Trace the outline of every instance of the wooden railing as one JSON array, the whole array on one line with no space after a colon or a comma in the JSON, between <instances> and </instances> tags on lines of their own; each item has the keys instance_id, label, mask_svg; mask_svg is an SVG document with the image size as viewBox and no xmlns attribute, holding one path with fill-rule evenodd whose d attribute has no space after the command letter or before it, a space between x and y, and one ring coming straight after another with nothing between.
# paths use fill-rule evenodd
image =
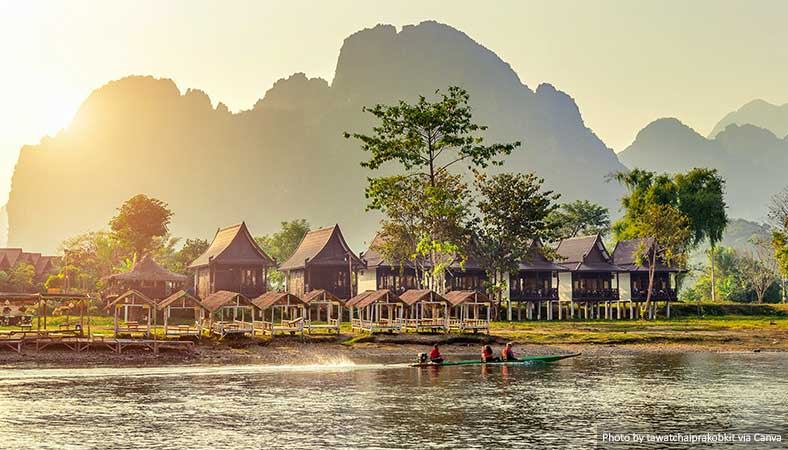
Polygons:
<instances>
[{"instance_id":1,"label":"wooden railing","mask_svg":"<svg viewBox=\"0 0 788 450\"><path fill-rule=\"evenodd\" d=\"M574 301L591 300L615 300L619 299L619 289L573 289L572 293Z\"/></svg>"},{"instance_id":2,"label":"wooden railing","mask_svg":"<svg viewBox=\"0 0 788 450\"><path fill-rule=\"evenodd\" d=\"M677 293L672 289L652 289L652 295L651 299L654 301L677 301ZM632 300L643 301L647 299L648 290L632 289Z\"/></svg>"},{"instance_id":3,"label":"wooden railing","mask_svg":"<svg viewBox=\"0 0 788 450\"><path fill-rule=\"evenodd\" d=\"M558 288L551 288L549 289L510 289L509 295L510 299L515 301L526 300L558 300Z\"/></svg>"}]
</instances>

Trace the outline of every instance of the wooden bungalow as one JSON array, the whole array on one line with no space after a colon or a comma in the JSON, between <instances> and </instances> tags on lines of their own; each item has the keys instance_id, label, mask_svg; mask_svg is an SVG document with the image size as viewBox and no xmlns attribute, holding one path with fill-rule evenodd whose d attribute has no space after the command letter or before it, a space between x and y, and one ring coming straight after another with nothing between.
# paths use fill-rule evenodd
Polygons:
<instances>
[{"instance_id":1,"label":"wooden bungalow","mask_svg":"<svg viewBox=\"0 0 788 450\"><path fill-rule=\"evenodd\" d=\"M115 296L120 295L131 290L138 292L153 300L161 300L184 288L189 280L188 276L170 272L160 266L151 255L147 254L137 261L129 271L108 276L104 278L108 283L103 293L107 299L111 302Z\"/></svg>"},{"instance_id":2,"label":"wooden bungalow","mask_svg":"<svg viewBox=\"0 0 788 450\"><path fill-rule=\"evenodd\" d=\"M242 223L218 230L209 248L189 265L189 269L194 270L194 283L195 293L198 298L204 299L211 295L220 291L226 291L235 292L249 298L257 297L266 292L268 269L275 266L275 261L261 249L250 233L246 225Z\"/></svg>"},{"instance_id":3,"label":"wooden bungalow","mask_svg":"<svg viewBox=\"0 0 788 450\"><path fill-rule=\"evenodd\" d=\"M642 239L636 239L619 241L613 251L613 261L615 265L625 270L620 275L620 299L629 304L629 309L625 308L623 313L619 305L617 314L619 319L623 315L633 319L638 317L635 308L646 301L648 292L650 256L645 255L641 265L638 261L637 255L642 249L647 255L653 255L654 247L653 239ZM666 265L659 257L655 268L652 298L653 305L648 314L650 318L655 314L657 301L665 304L667 318L670 317L670 302L677 301L677 275L684 271L678 267Z\"/></svg>"},{"instance_id":4,"label":"wooden bungalow","mask_svg":"<svg viewBox=\"0 0 788 450\"><path fill-rule=\"evenodd\" d=\"M110 301L106 308L113 310L114 326L114 334L116 338L122 334L136 335L140 334L145 337L151 337L155 320L155 312L156 302L144 294L138 291L131 289Z\"/></svg>"},{"instance_id":5,"label":"wooden bungalow","mask_svg":"<svg viewBox=\"0 0 788 450\"><path fill-rule=\"evenodd\" d=\"M383 244L383 237L378 233L373 239L368 248L361 256L365 264L365 268L359 272L358 290L361 292L368 290L388 289L398 295L410 289L418 289L419 287L416 270L411 264L400 264L387 261L379 251L379 246Z\"/></svg>"},{"instance_id":6,"label":"wooden bungalow","mask_svg":"<svg viewBox=\"0 0 788 450\"><path fill-rule=\"evenodd\" d=\"M203 321L207 310L200 300L182 289L161 301L157 303L156 308L162 318L164 335L181 337L186 336L191 336L200 337L203 326Z\"/></svg>"},{"instance_id":7,"label":"wooden bungalow","mask_svg":"<svg viewBox=\"0 0 788 450\"><path fill-rule=\"evenodd\" d=\"M246 296L240 293L228 291L217 291L202 299L202 303L207 313L207 323L204 321L204 327L210 334L217 335L222 339L227 336L234 335L253 335L255 326L254 313L254 306Z\"/></svg>"},{"instance_id":8,"label":"wooden bungalow","mask_svg":"<svg viewBox=\"0 0 788 450\"><path fill-rule=\"evenodd\" d=\"M440 331L444 332L448 332L449 310L449 303L443 296L431 290L427 289L418 290L412 289L406 291L398 297L407 305L404 322L404 326L405 330L412 330L418 333L422 331L436 332Z\"/></svg>"},{"instance_id":9,"label":"wooden bungalow","mask_svg":"<svg viewBox=\"0 0 788 450\"><path fill-rule=\"evenodd\" d=\"M301 241L293 254L279 266L279 270L284 272L286 276L286 291L297 296L302 296L314 290L322 289L341 299L350 299L354 294L353 280L359 269L364 269L364 264L354 253L347 244L338 225L308 232Z\"/></svg>"},{"instance_id":10,"label":"wooden bungalow","mask_svg":"<svg viewBox=\"0 0 788 450\"><path fill-rule=\"evenodd\" d=\"M351 327L354 331L374 333L383 331L396 332L402 332L405 303L396 295L387 289L365 291L352 298L346 303L346 307L350 309Z\"/></svg>"},{"instance_id":11,"label":"wooden bungalow","mask_svg":"<svg viewBox=\"0 0 788 450\"><path fill-rule=\"evenodd\" d=\"M323 330L339 334L340 330L342 314L345 302L323 289L311 291L302 298L307 305L307 319L305 325L307 331L311 334L316 331Z\"/></svg>"},{"instance_id":12,"label":"wooden bungalow","mask_svg":"<svg viewBox=\"0 0 788 450\"><path fill-rule=\"evenodd\" d=\"M447 269L445 291L454 291L473 290L484 294L486 291L485 283L489 280L485 269L480 266L476 261L469 259L463 264L456 262Z\"/></svg>"},{"instance_id":13,"label":"wooden bungalow","mask_svg":"<svg viewBox=\"0 0 788 450\"><path fill-rule=\"evenodd\" d=\"M574 318L575 306L581 306L584 318L609 319L613 318L612 305L620 300L619 291L619 273L625 271L614 264L612 257L606 249L600 235L592 235L562 240L557 249L557 253L562 259L561 264L571 271L571 285L564 283L559 286L559 308L569 305L569 317ZM553 312L548 309L547 318L552 320Z\"/></svg>"},{"instance_id":14,"label":"wooden bungalow","mask_svg":"<svg viewBox=\"0 0 788 450\"><path fill-rule=\"evenodd\" d=\"M33 280L39 283L43 283L49 275L53 273L61 258L56 256L47 256L34 252L27 252L20 248L0 248L0 271L7 271L12 268L21 263L29 264L34 270Z\"/></svg>"},{"instance_id":15,"label":"wooden bungalow","mask_svg":"<svg viewBox=\"0 0 788 450\"><path fill-rule=\"evenodd\" d=\"M569 271L566 267L552 262L545 257L540 249L541 245L536 241L531 247L527 260L520 263L518 272L509 274L508 310L507 314L508 320L512 320L512 303L517 302L517 320L522 320L523 305L525 309L525 314L527 319L541 318L541 312L544 306L548 313L553 312L553 305L558 305L558 319L562 318L562 308L559 303L558 287L560 283L560 273Z\"/></svg>"},{"instance_id":16,"label":"wooden bungalow","mask_svg":"<svg viewBox=\"0 0 788 450\"><path fill-rule=\"evenodd\" d=\"M450 306L448 323L449 331L456 330L462 333L469 331L476 333L480 331L485 331L488 335L490 332L490 323L492 314L493 302L484 294L474 290L464 290L462 291L450 291L444 295Z\"/></svg>"},{"instance_id":17,"label":"wooden bungalow","mask_svg":"<svg viewBox=\"0 0 788 450\"><path fill-rule=\"evenodd\" d=\"M251 303L256 307L259 320L255 321L254 332L264 335L268 334L272 336L277 333L303 334L305 323L305 302L296 295L285 292L268 292L252 300Z\"/></svg>"}]
</instances>

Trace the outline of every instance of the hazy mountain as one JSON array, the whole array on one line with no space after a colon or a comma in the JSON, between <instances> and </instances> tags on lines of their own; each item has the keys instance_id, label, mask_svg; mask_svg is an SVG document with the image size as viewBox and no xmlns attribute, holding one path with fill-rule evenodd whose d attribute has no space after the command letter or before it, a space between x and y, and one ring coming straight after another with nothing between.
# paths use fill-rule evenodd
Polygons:
<instances>
[{"instance_id":1,"label":"hazy mountain","mask_svg":"<svg viewBox=\"0 0 788 450\"><path fill-rule=\"evenodd\" d=\"M6 247L8 240L8 219L7 208L4 204L0 209L0 247Z\"/></svg>"},{"instance_id":2,"label":"hazy mountain","mask_svg":"<svg viewBox=\"0 0 788 450\"><path fill-rule=\"evenodd\" d=\"M245 219L254 233L272 233L282 220L304 217L315 227L340 222L350 243L358 249L371 238L377 226L376 217L364 211L363 189L368 171L358 165L365 156L356 143L341 137L343 131L368 131L372 121L360 108L379 102L391 103L458 84L469 90L476 120L489 126L488 141L523 140L525 148L510 157L504 170L536 171L569 200L584 198L616 208L622 187L602 180L607 173L625 169L612 151L585 125L574 99L546 83L533 90L523 84L511 67L492 52L453 28L430 21L397 30L391 25L381 25L355 33L346 39L340 51L333 83L298 73L275 83L251 110L233 114L220 102L215 108L206 94L196 89L181 93L172 80L134 76L108 83L88 96L67 131L21 150L8 203L10 244L52 252L64 237L104 227L120 202L137 193L146 193L168 202L176 213L171 229L176 236L211 237L217 227Z\"/></svg>"},{"instance_id":3,"label":"hazy mountain","mask_svg":"<svg viewBox=\"0 0 788 450\"><path fill-rule=\"evenodd\" d=\"M712 139L705 138L673 117L654 121L639 132L634 142L618 156L629 168L637 167L660 172L673 172L686 171L696 167L706 167L717 168L727 181L726 197L730 216L761 220L765 218L770 197L781 190L787 183L784 176L788 167L788 141L777 137L771 131L751 125L729 125Z\"/></svg>"},{"instance_id":4,"label":"hazy mountain","mask_svg":"<svg viewBox=\"0 0 788 450\"><path fill-rule=\"evenodd\" d=\"M729 113L719 122L715 126L708 137L713 138L731 124L743 125L748 124L754 125L769 130L779 137L785 137L788 133L788 103L784 104L780 106L769 103L763 100L758 99L746 104L736 111Z\"/></svg>"},{"instance_id":5,"label":"hazy mountain","mask_svg":"<svg viewBox=\"0 0 788 450\"><path fill-rule=\"evenodd\" d=\"M722 240L717 244L721 247L730 247L740 252L755 251L753 241L762 240L770 241L771 237L771 232L769 226L765 224L748 220L735 218L730 220L723 234ZM707 253L709 246L707 242L703 242L692 254L691 259L692 264L708 264L709 262Z\"/></svg>"}]
</instances>

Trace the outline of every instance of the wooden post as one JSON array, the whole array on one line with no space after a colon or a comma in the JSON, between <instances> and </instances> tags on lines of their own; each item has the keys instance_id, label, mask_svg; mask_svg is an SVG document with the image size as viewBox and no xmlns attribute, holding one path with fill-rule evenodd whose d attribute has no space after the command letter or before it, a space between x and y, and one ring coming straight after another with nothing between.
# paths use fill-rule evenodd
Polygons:
<instances>
[{"instance_id":1,"label":"wooden post","mask_svg":"<svg viewBox=\"0 0 788 450\"><path fill-rule=\"evenodd\" d=\"M670 319L670 300L667 300L666 303L666 318L669 319Z\"/></svg>"},{"instance_id":2,"label":"wooden post","mask_svg":"<svg viewBox=\"0 0 788 450\"><path fill-rule=\"evenodd\" d=\"M575 318L575 311L574 302L573 298L570 298L570 318L573 319Z\"/></svg>"}]
</instances>

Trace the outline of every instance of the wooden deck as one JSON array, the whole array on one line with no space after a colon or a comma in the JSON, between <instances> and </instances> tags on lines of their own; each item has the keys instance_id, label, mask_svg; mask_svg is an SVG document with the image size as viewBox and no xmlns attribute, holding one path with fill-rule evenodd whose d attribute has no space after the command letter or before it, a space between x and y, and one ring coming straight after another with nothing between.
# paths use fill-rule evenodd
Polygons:
<instances>
[{"instance_id":1,"label":"wooden deck","mask_svg":"<svg viewBox=\"0 0 788 450\"><path fill-rule=\"evenodd\" d=\"M449 319L449 331L457 331L461 333L471 332L476 333L483 331L490 335L490 321L483 319L467 319L463 320L455 319Z\"/></svg>"},{"instance_id":2,"label":"wooden deck","mask_svg":"<svg viewBox=\"0 0 788 450\"><path fill-rule=\"evenodd\" d=\"M190 352L194 351L194 342L190 341L146 339L125 339L112 337L96 336L89 337L50 334L36 336L4 338L0 339L0 348L7 348L20 354L27 345L34 347L36 352L43 350L50 346L57 345L63 346L76 353L87 351L91 349L108 349L119 354L129 348L139 348L152 350L154 354L158 354L161 349L185 350Z\"/></svg>"},{"instance_id":3,"label":"wooden deck","mask_svg":"<svg viewBox=\"0 0 788 450\"><path fill-rule=\"evenodd\" d=\"M255 321L255 334L270 335L272 336L277 333L296 335L294 334L303 334L305 327L305 321L302 317L297 319L289 320L282 320L278 323L267 321Z\"/></svg>"},{"instance_id":4,"label":"wooden deck","mask_svg":"<svg viewBox=\"0 0 788 450\"><path fill-rule=\"evenodd\" d=\"M389 320L373 321L358 319L353 319L351 322L351 327L353 331L373 333L380 332L396 332L401 333L403 330L403 320Z\"/></svg>"},{"instance_id":5,"label":"wooden deck","mask_svg":"<svg viewBox=\"0 0 788 450\"><path fill-rule=\"evenodd\" d=\"M417 332L448 332L449 330L446 318L440 318L434 319L429 318L425 319L404 319L404 330L411 330Z\"/></svg>"},{"instance_id":6,"label":"wooden deck","mask_svg":"<svg viewBox=\"0 0 788 450\"><path fill-rule=\"evenodd\" d=\"M327 331L329 334L333 332L340 333L340 324L339 320L335 319L328 319L328 322L314 322L308 319L305 323L305 327L308 333L311 334L318 331Z\"/></svg>"}]
</instances>

